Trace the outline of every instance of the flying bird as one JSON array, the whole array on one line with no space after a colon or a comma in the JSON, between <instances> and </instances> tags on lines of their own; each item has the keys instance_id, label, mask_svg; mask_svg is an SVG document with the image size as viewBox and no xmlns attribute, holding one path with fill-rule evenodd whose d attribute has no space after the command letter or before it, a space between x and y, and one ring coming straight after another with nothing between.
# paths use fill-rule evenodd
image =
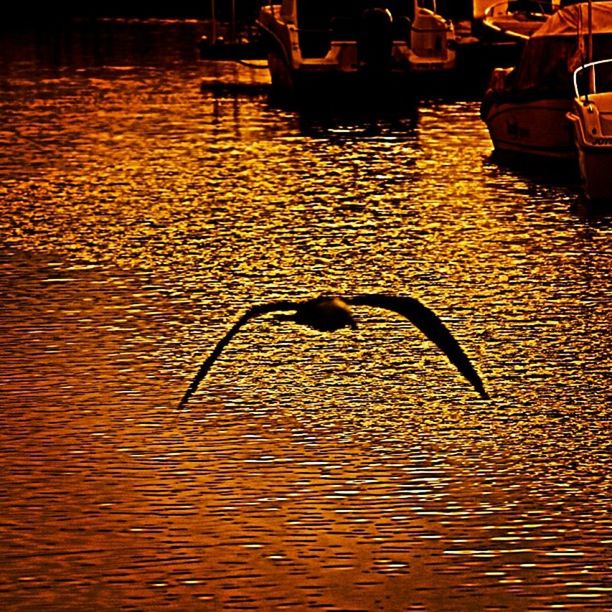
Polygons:
<instances>
[{"instance_id":1,"label":"flying bird","mask_svg":"<svg viewBox=\"0 0 612 612\"><path fill-rule=\"evenodd\" d=\"M210 355L202 364L179 404L178 409L183 408L224 348L243 326L254 317L275 312L277 320L286 320L301 324L323 332L337 330L344 327L358 328L349 306L367 306L385 309L398 313L408 319L444 352L450 361L473 386L483 399L489 399L479 376L455 338L436 314L414 298L379 294L364 294L351 297L342 297L324 296L300 302L290 301L278 301L267 304L253 306L244 313L222 339L218 343Z\"/></svg>"}]
</instances>

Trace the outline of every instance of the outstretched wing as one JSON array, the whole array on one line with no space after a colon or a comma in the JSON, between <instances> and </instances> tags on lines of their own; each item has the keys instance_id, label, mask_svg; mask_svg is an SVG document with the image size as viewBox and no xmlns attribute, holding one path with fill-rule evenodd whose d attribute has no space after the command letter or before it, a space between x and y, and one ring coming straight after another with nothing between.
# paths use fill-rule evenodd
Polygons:
<instances>
[{"instance_id":1,"label":"outstretched wing","mask_svg":"<svg viewBox=\"0 0 612 612\"><path fill-rule=\"evenodd\" d=\"M297 303L288 301L279 301L268 304L253 306L242 316L218 343L208 358L203 362L180 402L178 406L178 410L182 409L194 392L224 348L237 333L241 327L254 317L276 311L281 311L296 310L299 306Z\"/></svg>"},{"instance_id":2,"label":"outstretched wing","mask_svg":"<svg viewBox=\"0 0 612 612\"><path fill-rule=\"evenodd\" d=\"M399 313L408 319L442 350L461 373L474 387L484 400L489 398L484 388L482 381L464 352L455 338L436 314L417 300L413 298L392 296L381 294L366 294L344 299L350 305L364 305L387 309Z\"/></svg>"}]
</instances>

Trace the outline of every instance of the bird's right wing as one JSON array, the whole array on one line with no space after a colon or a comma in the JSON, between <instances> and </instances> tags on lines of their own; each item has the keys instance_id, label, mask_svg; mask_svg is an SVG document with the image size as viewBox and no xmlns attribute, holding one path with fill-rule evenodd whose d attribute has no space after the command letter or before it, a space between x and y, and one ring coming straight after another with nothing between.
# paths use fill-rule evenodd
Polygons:
<instances>
[{"instance_id":1,"label":"bird's right wing","mask_svg":"<svg viewBox=\"0 0 612 612\"><path fill-rule=\"evenodd\" d=\"M280 301L267 304L253 306L244 314L240 318L218 343L208 358L203 362L180 402L177 409L182 409L212 366L215 361L219 356L223 349L237 333L241 327L254 317L276 311L287 311L296 310L299 306L297 303L288 301Z\"/></svg>"},{"instance_id":2,"label":"bird's right wing","mask_svg":"<svg viewBox=\"0 0 612 612\"><path fill-rule=\"evenodd\" d=\"M347 303L353 305L364 305L387 309L398 313L407 318L444 352L450 360L479 393L483 399L488 399L488 395L485 390L481 379L457 341L438 316L431 310L414 298L393 296L382 294L366 294L344 299Z\"/></svg>"}]
</instances>

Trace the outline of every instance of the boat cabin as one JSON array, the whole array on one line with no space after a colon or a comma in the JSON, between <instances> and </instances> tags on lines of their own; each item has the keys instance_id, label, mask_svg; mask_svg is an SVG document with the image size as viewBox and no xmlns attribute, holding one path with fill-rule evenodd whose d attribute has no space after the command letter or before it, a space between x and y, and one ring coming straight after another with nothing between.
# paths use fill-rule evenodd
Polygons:
<instances>
[{"instance_id":1,"label":"boat cabin","mask_svg":"<svg viewBox=\"0 0 612 612\"><path fill-rule=\"evenodd\" d=\"M280 12L280 17L287 23L293 24L298 28L301 53L304 58L324 57L330 49L332 40L357 40L363 33L363 16L366 11L388 11L390 18L390 35L393 40L409 41L411 24L414 19L416 5L429 4L435 7L435 0L424 3L413 0L282 0Z\"/></svg>"}]
</instances>

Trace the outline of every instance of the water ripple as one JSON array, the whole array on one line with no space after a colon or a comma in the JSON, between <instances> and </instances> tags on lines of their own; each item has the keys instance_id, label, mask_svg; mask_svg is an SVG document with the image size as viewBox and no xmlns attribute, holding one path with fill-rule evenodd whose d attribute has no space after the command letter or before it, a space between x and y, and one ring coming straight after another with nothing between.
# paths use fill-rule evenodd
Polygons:
<instances>
[{"instance_id":1,"label":"water ripple","mask_svg":"<svg viewBox=\"0 0 612 612\"><path fill-rule=\"evenodd\" d=\"M260 87L266 79L241 67L197 65L185 58L195 30L158 21L136 24L107 22L107 45L95 61L80 37L73 40L73 62L55 63L31 57L31 39L17 41L25 50L21 63L5 45L0 94L0 146L8 153L0 161L0 275L4 427L0 433L2 569L0 600L9 609L145 609L315 609L337 610L609 608L609 331L609 220L575 213L576 185L544 182L495 164L476 102L425 101L401 113L344 116L301 114L272 107ZM360 328L328 336L263 317L251 321L227 348L183 413L173 410L195 370L233 321L254 302L311 297L325 291L340 293L386 291L417 296L440 314L477 365L494 400L482 402L433 346L400 317L366 308L354 308ZM171 32L180 57L159 57L143 43ZM120 30L134 36L126 62L111 45ZM210 84L237 82L247 89L218 89Z\"/></svg>"}]
</instances>

